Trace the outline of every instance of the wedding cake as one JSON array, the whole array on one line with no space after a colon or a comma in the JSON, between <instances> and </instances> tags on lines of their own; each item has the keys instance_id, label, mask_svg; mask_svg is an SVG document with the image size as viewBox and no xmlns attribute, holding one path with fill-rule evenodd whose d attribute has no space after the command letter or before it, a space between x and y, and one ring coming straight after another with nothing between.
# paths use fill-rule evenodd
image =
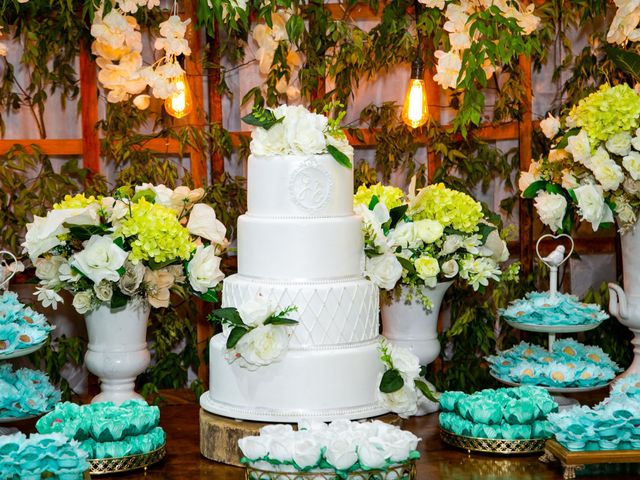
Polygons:
<instances>
[{"instance_id":1,"label":"wedding cake","mask_svg":"<svg viewBox=\"0 0 640 480\"><path fill-rule=\"evenodd\" d=\"M277 311L295 307L287 316L298 321L294 326L270 327L272 334L245 343L244 355L248 361L265 358L259 349L268 349L280 338L275 330L285 331L288 343L271 363L235 360L243 355L229 351L229 328L212 338L210 344L210 390L201 397L201 406L209 412L235 418L262 421L293 422L303 418L323 420L364 418L386 413L375 396L384 367L379 358L378 289L362 276L363 242L360 217L353 214L353 172L349 158L352 153L343 133L323 116L310 113L302 107L283 106L272 112L270 128L257 128L254 132L248 164L248 212L238 219L237 239L238 273L224 280L222 306L247 311L246 304L261 309L255 298L267 299ZM298 137L297 149L292 147Z\"/></svg>"}]
</instances>

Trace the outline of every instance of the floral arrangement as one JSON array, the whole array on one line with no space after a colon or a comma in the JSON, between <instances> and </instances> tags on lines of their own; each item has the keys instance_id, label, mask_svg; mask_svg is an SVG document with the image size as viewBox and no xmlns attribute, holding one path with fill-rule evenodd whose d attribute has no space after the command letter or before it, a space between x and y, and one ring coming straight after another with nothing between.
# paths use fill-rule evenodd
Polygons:
<instances>
[{"instance_id":1,"label":"floral arrangement","mask_svg":"<svg viewBox=\"0 0 640 480\"><path fill-rule=\"evenodd\" d=\"M472 1L468 0L451 1L439 0L418 0L427 7L444 11L445 22L443 26L444 30L448 32L449 50L437 50L434 55L437 59L436 74L433 79L444 88L454 89L458 87L465 52L483 36L483 29L477 28L476 22L480 13L492 17L497 16L507 19L512 19L516 22L520 35L529 35L536 30L541 20L533 12L535 7L533 3L524 8L519 1L495 0ZM487 79L491 77L497 69L492 59L485 53L485 57L475 60L481 64Z\"/></svg>"},{"instance_id":2,"label":"floral arrangement","mask_svg":"<svg viewBox=\"0 0 640 480\"><path fill-rule=\"evenodd\" d=\"M391 344L383 338L380 343L381 360L386 368L380 379L379 388L379 400L384 406L401 417L406 418L417 413L419 400L419 393L431 401L438 402L436 398L423 379L425 373L419 363L418 357L406 348Z\"/></svg>"},{"instance_id":3,"label":"floral arrangement","mask_svg":"<svg viewBox=\"0 0 640 480\"><path fill-rule=\"evenodd\" d=\"M289 306L276 314L277 305L273 300L262 295L257 295L254 299L250 299L237 308L233 307L222 308L215 311L210 315L210 320L215 323L219 323L223 328L223 333L227 338L226 344L227 350L225 357L229 363L238 361L241 367L251 370L279 361L287 351L290 337L289 327L297 325L298 321L286 318L287 314L297 311L297 306Z\"/></svg>"},{"instance_id":4,"label":"floral arrangement","mask_svg":"<svg viewBox=\"0 0 640 480\"><path fill-rule=\"evenodd\" d=\"M352 168L353 151L340 124L345 112L341 112L335 119L330 119L326 116L311 112L302 106L294 106L282 105L274 109L266 109L255 107L250 115L246 116L242 119L246 124L257 126L252 133L251 150L255 155L275 155L298 154L307 155L327 153L334 157L337 162L348 168ZM330 105L323 110L327 113L334 105Z\"/></svg>"},{"instance_id":5,"label":"floral arrangement","mask_svg":"<svg viewBox=\"0 0 640 480\"><path fill-rule=\"evenodd\" d=\"M362 422L353 422L346 420L337 420L328 424L309 420L298 423L298 430L293 430L292 425L269 425L261 428L259 435L246 437L239 440L238 445L243 455L241 462L262 470L284 472L307 471L314 469L327 469L335 471L338 478L347 478L350 472L375 469L385 469L417 458L421 455L415 450L420 439L410 432L380 421Z\"/></svg>"},{"instance_id":6,"label":"floral arrangement","mask_svg":"<svg viewBox=\"0 0 640 480\"><path fill-rule=\"evenodd\" d=\"M131 301L145 300L154 308L168 307L170 301L170 290L183 288L207 301L217 301L220 282L224 276L220 269L221 255L227 244L225 237L226 229L216 218L213 208L203 203L197 203L204 195L204 189L191 190L183 186L173 190L163 185L144 184L134 187L121 187L110 197L67 196L42 218L37 216L28 225L23 247L34 265L39 282L37 297L45 307L55 307L62 299L58 292L64 289L74 294L73 305L79 313L84 314L104 303L117 309Z\"/></svg>"},{"instance_id":7,"label":"floral arrangement","mask_svg":"<svg viewBox=\"0 0 640 480\"><path fill-rule=\"evenodd\" d=\"M279 10L271 14L271 26L262 23L255 26L251 36L258 46L255 55L259 65L259 71L262 76L276 75L277 81L275 88L278 94L285 95L290 103L300 99L300 90L296 83L297 74L302 64L302 58L296 47L290 40L286 27L293 13L289 10ZM274 59L277 55L285 59L286 70L274 66ZM266 83L261 90L266 94Z\"/></svg>"},{"instance_id":8,"label":"floral arrangement","mask_svg":"<svg viewBox=\"0 0 640 480\"><path fill-rule=\"evenodd\" d=\"M623 45L628 41L635 42L640 40L640 28L637 27L640 22L640 3L630 0L616 0L615 3L617 7L616 13L613 19L607 34L607 42Z\"/></svg>"},{"instance_id":9,"label":"floral arrangement","mask_svg":"<svg viewBox=\"0 0 640 480\"><path fill-rule=\"evenodd\" d=\"M151 66L143 66L142 51L143 44L140 28L134 15L141 7L153 8L159 6L159 0L120 0L114 3L113 8L104 15L104 5L96 11L91 28L91 34L95 39L92 45L92 53L97 57L96 62L99 68L98 80L108 90L107 102L118 103L126 100L135 95L133 102L136 107L143 110L149 106L150 96L142 93L149 86L154 97L166 99L178 90L172 82L185 74L177 59L181 55L190 55L191 51L188 42L185 38L186 29L191 20L182 21L175 12L165 21L160 24L160 37L155 40L154 48L159 51L164 51L164 55Z\"/></svg>"},{"instance_id":10,"label":"floral arrangement","mask_svg":"<svg viewBox=\"0 0 640 480\"><path fill-rule=\"evenodd\" d=\"M468 195L448 188L441 184L427 186L415 194L411 193L407 198L399 188L378 184L368 187L360 185L354 197L354 211L363 217L366 259L365 275L382 289L391 290L399 284L406 285L416 290L425 308L431 308L431 302L428 297L420 292L423 286L434 288L439 281L450 281L459 276L476 290L488 285L489 280L499 280L502 273L498 264L507 260L509 255L506 243L500 236L498 230L483 213L481 204Z\"/></svg>"},{"instance_id":11,"label":"floral arrangement","mask_svg":"<svg viewBox=\"0 0 640 480\"><path fill-rule=\"evenodd\" d=\"M621 232L626 232L635 225L640 199L640 95L628 85L621 84L616 86L605 85L575 105L563 120L550 116L541 122L542 132L554 143L548 156L532 163L527 172L521 172L519 186L524 198L534 199L536 209L542 222L555 232L560 231L571 232L577 219L590 223L594 231L607 226L617 219Z\"/></svg>"}]
</instances>

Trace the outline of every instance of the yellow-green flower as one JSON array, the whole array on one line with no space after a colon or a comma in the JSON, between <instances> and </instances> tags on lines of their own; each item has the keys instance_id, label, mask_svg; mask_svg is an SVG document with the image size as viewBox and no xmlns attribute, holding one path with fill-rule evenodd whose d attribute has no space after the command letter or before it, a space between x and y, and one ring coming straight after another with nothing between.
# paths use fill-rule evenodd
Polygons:
<instances>
[{"instance_id":1,"label":"yellow-green flower","mask_svg":"<svg viewBox=\"0 0 640 480\"><path fill-rule=\"evenodd\" d=\"M129 258L133 262L150 260L158 264L169 262L179 259L184 260L188 259L195 246L191 240L188 230L179 223L175 211L162 205L150 203L143 198L131 205L131 214L124 219L116 235L123 236L129 240L131 247L131 252Z\"/></svg>"},{"instance_id":2,"label":"yellow-green flower","mask_svg":"<svg viewBox=\"0 0 640 480\"><path fill-rule=\"evenodd\" d=\"M625 84L613 86L602 85L598 91L581 100L571 111L570 116L575 122L577 126L585 129L590 139L604 142L617 133L635 131L639 124L640 114L640 97L632 88Z\"/></svg>"},{"instance_id":3,"label":"yellow-green flower","mask_svg":"<svg viewBox=\"0 0 640 480\"><path fill-rule=\"evenodd\" d=\"M374 195L390 210L403 204L404 198L404 193L400 188L389 186L384 186L380 183L368 187L361 185L354 196L354 206L357 205L362 204L368 207Z\"/></svg>"},{"instance_id":4,"label":"yellow-green flower","mask_svg":"<svg viewBox=\"0 0 640 480\"><path fill-rule=\"evenodd\" d=\"M100 200L95 198L94 196L86 197L84 193L82 194L77 194L74 196L66 195L62 201L53 205L53 209L65 209L84 208L92 204L100 203Z\"/></svg>"},{"instance_id":5,"label":"yellow-green flower","mask_svg":"<svg viewBox=\"0 0 640 480\"><path fill-rule=\"evenodd\" d=\"M468 195L458 191L450 189L441 184L428 185L420 191L411 203L409 213L414 221L425 219L435 220L442 224L443 228L450 227L465 233L472 233L476 231L479 222L483 217L481 204Z\"/></svg>"}]
</instances>

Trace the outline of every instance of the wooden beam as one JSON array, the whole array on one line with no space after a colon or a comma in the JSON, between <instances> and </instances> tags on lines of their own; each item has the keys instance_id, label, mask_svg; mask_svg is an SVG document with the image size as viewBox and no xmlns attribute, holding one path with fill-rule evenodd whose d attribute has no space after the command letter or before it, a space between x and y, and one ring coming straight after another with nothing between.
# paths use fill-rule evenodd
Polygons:
<instances>
[{"instance_id":1,"label":"wooden beam","mask_svg":"<svg viewBox=\"0 0 640 480\"><path fill-rule=\"evenodd\" d=\"M25 147L28 151L32 151L31 146L33 145L41 149L45 154L55 156L79 156L83 154L83 139L0 139L0 155L5 155L13 146L18 145Z\"/></svg>"},{"instance_id":2,"label":"wooden beam","mask_svg":"<svg viewBox=\"0 0 640 480\"><path fill-rule=\"evenodd\" d=\"M183 3L184 12L182 17L191 19L191 23L188 25L185 37L188 41L191 49L191 55L185 58L185 68L193 99L193 110L187 117L189 125L205 125L205 116L203 96L204 92L203 88L201 60L202 52L200 36L200 31L195 29L197 21L196 13L198 0L185 0ZM191 173L195 186L198 187L208 184L208 179L205 152L193 148L190 159Z\"/></svg>"},{"instance_id":3,"label":"wooden beam","mask_svg":"<svg viewBox=\"0 0 640 480\"><path fill-rule=\"evenodd\" d=\"M377 10L372 10L368 5L357 5L349 11L347 18L354 20L380 20L384 5L382 1ZM344 17L346 9L339 3L328 3L324 5L324 9L329 11L334 19L340 19Z\"/></svg>"},{"instance_id":4,"label":"wooden beam","mask_svg":"<svg viewBox=\"0 0 640 480\"><path fill-rule=\"evenodd\" d=\"M100 143L96 126L98 119L98 97L97 74L96 64L93 60L85 42L81 42L79 62L80 66L80 94L81 112L82 146L83 166L95 173L100 173Z\"/></svg>"},{"instance_id":5,"label":"wooden beam","mask_svg":"<svg viewBox=\"0 0 640 480\"><path fill-rule=\"evenodd\" d=\"M522 120L519 124L519 165L521 171L527 171L531 163L532 153L532 135L533 131L532 108L531 59L521 55L519 59L519 64L523 77L523 85L526 96L523 107ZM530 202L519 199L519 225L520 257L522 270L525 275L531 272L533 268L533 219Z\"/></svg>"},{"instance_id":6,"label":"wooden beam","mask_svg":"<svg viewBox=\"0 0 640 480\"><path fill-rule=\"evenodd\" d=\"M212 124L217 124L221 129L223 123L222 102L222 98L218 90L220 79L221 60L219 52L220 48L219 30L217 27L212 38L207 36L209 51L209 59L211 66L208 71L208 91L210 120ZM211 155L212 180L219 179L224 173L224 158L223 153L212 148L210 153Z\"/></svg>"}]
</instances>

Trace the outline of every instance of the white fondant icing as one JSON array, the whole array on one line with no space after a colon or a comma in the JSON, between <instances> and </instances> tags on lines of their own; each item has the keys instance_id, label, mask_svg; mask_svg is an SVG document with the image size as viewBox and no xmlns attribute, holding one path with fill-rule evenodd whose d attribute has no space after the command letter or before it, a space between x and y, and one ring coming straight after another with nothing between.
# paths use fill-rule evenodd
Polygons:
<instances>
[{"instance_id":1,"label":"white fondant icing","mask_svg":"<svg viewBox=\"0 0 640 480\"><path fill-rule=\"evenodd\" d=\"M248 420L295 421L308 416L325 421L341 418L355 419L384 414L385 410L375 400L380 376L384 368L379 360L378 339L356 347L309 351L290 350L282 360L254 371L243 368L236 362L229 364L224 358L225 338L220 334L213 337L210 343L211 361L211 390L201 398L201 405L210 412Z\"/></svg>"},{"instance_id":2,"label":"white fondant icing","mask_svg":"<svg viewBox=\"0 0 640 480\"><path fill-rule=\"evenodd\" d=\"M248 213L255 216L278 217L319 217L348 216L353 214L353 171L337 163L331 155L320 155L250 156L248 166Z\"/></svg>"},{"instance_id":3,"label":"white fondant icing","mask_svg":"<svg viewBox=\"0 0 640 480\"><path fill-rule=\"evenodd\" d=\"M379 333L378 314L379 310L378 291L377 287L363 278L338 282L303 283L289 282L267 282L236 275L232 275L224 280L222 307L238 306L255 297L259 293L277 301L279 311L294 304L299 309L287 316L300 321L293 330L288 349L320 349L335 345L356 344L368 342L377 337Z\"/></svg>"},{"instance_id":4,"label":"white fondant icing","mask_svg":"<svg viewBox=\"0 0 640 480\"><path fill-rule=\"evenodd\" d=\"M363 254L361 223L361 218L354 215L345 217L302 219L279 219L243 215L238 220L238 273L253 277L288 280L303 279L313 280L336 279L361 275L361 258Z\"/></svg>"}]
</instances>

